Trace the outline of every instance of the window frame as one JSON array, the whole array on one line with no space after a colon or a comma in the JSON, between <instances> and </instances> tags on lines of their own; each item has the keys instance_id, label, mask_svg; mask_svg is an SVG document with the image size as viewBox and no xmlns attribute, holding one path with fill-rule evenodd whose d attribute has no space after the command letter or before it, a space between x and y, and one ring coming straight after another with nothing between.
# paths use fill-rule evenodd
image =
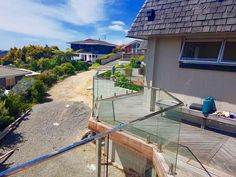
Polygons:
<instances>
[{"instance_id":1,"label":"window frame","mask_svg":"<svg viewBox=\"0 0 236 177\"><path fill-rule=\"evenodd\" d=\"M224 54L225 48L227 42L236 42L236 39L185 39L183 42L181 49L180 55L178 61L180 62L178 63L189 64L193 64L210 65L227 66L236 66L236 62L223 61ZM185 46L187 42L221 42L221 45L218 56L216 61L205 61L201 59L202 60L184 60L182 56L184 51Z\"/></svg>"}]
</instances>

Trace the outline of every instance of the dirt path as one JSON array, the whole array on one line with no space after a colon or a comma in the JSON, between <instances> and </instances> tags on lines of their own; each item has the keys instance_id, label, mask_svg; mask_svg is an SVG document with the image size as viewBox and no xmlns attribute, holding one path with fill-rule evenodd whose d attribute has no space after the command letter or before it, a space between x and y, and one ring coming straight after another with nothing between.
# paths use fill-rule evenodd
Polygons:
<instances>
[{"instance_id":1,"label":"dirt path","mask_svg":"<svg viewBox=\"0 0 236 177\"><path fill-rule=\"evenodd\" d=\"M96 72L95 70L91 70L86 72L80 73L74 76L72 76L55 85L55 86L50 89L48 93L52 96L49 97L54 100L61 101L82 101L89 105L91 109L92 103L92 92L93 76L94 76Z\"/></svg>"}]
</instances>

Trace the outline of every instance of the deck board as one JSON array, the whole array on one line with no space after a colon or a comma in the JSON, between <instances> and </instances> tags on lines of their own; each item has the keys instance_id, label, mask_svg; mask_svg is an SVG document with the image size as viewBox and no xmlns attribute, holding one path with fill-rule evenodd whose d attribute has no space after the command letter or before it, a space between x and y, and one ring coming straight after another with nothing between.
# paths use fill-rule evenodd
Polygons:
<instances>
[{"instance_id":1,"label":"deck board","mask_svg":"<svg viewBox=\"0 0 236 177\"><path fill-rule=\"evenodd\" d=\"M189 147L193 152L199 159L203 164L216 169L220 171L222 171L231 175L236 175L236 138L235 138L203 129L182 123L181 125L180 138L180 143Z\"/></svg>"}]
</instances>

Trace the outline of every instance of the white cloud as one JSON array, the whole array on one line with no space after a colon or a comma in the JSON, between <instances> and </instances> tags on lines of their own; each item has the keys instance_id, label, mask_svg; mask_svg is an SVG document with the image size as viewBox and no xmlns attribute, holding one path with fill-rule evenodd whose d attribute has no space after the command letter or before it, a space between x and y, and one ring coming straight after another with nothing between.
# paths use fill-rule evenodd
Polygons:
<instances>
[{"instance_id":1,"label":"white cloud","mask_svg":"<svg viewBox=\"0 0 236 177\"><path fill-rule=\"evenodd\" d=\"M86 0L86 4L83 0L68 0L66 4L56 6L47 6L37 2L33 0L26 0L22 1L16 0L1 1L1 6L0 17L1 21L0 30L3 31L12 32L31 36L47 38L52 39L58 39L63 40L74 38L81 33L69 30L63 26L60 21L64 21L76 25L81 25L92 24L104 19L105 18L104 9L105 4L105 0Z\"/></svg>"},{"instance_id":2,"label":"white cloud","mask_svg":"<svg viewBox=\"0 0 236 177\"><path fill-rule=\"evenodd\" d=\"M112 21L112 25L117 25L124 26L126 24L122 21Z\"/></svg>"},{"instance_id":3,"label":"white cloud","mask_svg":"<svg viewBox=\"0 0 236 177\"><path fill-rule=\"evenodd\" d=\"M115 24L116 25L109 25L108 28L113 31L118 31L127 33L128 31L129 30L125 29L123 25L119 25Z\"/></svg>"},{"instance_id":4,"label":"white cloud","mask_svg":"<svg viewBox=\"0 0 236 177\"><path fill-rule=\"evenodd\" d=\"M60 4L47 6L35 0L6 0L1 2L0 21L1 19L0 30L0 49L8 49L15 46L19 47L30 44L47 45L57 45L64 49L68 47L65 42L72 40L87 38L91 37L96 39L100 38L105 40L106 39L113 43L126 43L125 34L121 36L113 32L116 31L126 33L127 32L125 24L123 21L112 21L108 27L99 22L109 19L107 8L111 6L116 0L66 0L64 4ZM85 25L93 25L95 31L90 33L86 32L79 32L81 26ZM61 22L72 24L77 27L78 31L73 30Z\"/></svg>"}]
</instances>

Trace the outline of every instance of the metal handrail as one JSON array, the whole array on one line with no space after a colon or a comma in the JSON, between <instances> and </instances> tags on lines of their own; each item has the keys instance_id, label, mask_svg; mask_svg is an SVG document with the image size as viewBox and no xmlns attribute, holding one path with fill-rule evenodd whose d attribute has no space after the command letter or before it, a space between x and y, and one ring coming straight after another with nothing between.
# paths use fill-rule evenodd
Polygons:
<instances>
[{"instance_id":1,"label":"metal handrail","mask_svg":"<svg viewBox=\"0 0 236 177\"><path fill-rule=\"evenodd\" d=\"M185 148L192 154L192 155L201 166L208 175L209 177L213 177L212 176L209 171L208 171L197 157L192 151L189 147L181 144L178 145Z\"/></svg>"}]
</instances>

